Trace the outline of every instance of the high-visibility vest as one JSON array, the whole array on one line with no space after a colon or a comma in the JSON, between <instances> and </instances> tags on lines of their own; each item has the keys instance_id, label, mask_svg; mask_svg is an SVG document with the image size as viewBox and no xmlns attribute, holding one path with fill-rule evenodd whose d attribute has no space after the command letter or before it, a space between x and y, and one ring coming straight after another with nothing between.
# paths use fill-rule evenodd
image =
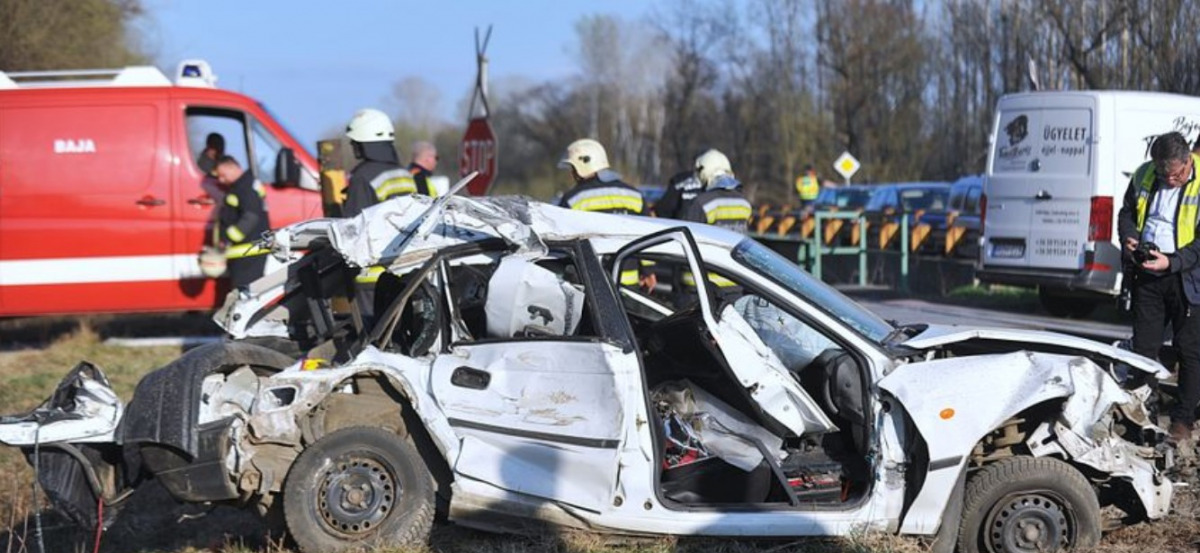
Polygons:
<instances>
[{"instance_id":1,"label":"high-visibility vest","mask_svg":"<svg viewBox=\"0 0 1200 553\"><path fill-rule=\"evenodd\" d=\"M820 190L820 185L815 173L810 171L797 178L795 184L797 192L801 200L806 201L815 200L819 194Z\"/></svg>"},{"instance_id":2,"label":"high-visibility vest","mask_svg":"<svg viewBox=\"0 0 1200 553\"><path fill-rule=\"evenodd\" d=\"M1176 249L1180 248L1190 243L1194 239L1198 216L1200 212L1200 179L1195 176L1200 167L1200 157L1195 154L1190 154L1193 162L1193 177L1185 184L1176 218ZM1143 230L1151 196L1157 179L1155 165L1153 161L1145 163L1136 170L1131 180L1139 185L1136 208L1136 219L1137 229L1139 233Z\"/></svg>"}]
</instances>

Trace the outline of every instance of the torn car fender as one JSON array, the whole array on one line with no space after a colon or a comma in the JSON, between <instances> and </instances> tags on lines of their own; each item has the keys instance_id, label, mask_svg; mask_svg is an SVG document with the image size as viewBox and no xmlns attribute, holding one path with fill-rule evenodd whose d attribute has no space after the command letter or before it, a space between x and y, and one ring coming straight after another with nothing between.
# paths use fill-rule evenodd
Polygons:
<instances>
[{"instance_id":1,"label":"torn car fender","mask_svg":"<svg viewBox=\"0 0 1200 553\"><path fill-rule=\"evenodd\" d=\"M430 361L382 352L369 345L352 362L337 368L303 370L301 363L271 377L262 387L264 396L279 387L290 386L297 390L295 398L288 409L293 416L293 420L298 421L324 402L332 394L342 392L345 384L358 375L382 376L406 400L417 415L436 446L444 457L451 460L457 453L459 445L445 415L429 392ZM286 431L290 430L279 426L279 409L257 411L249 418L251 426L260 418L271 427ZM266 406L268 398L262 397L257 404Z\"/></svg>"},{"instance_id":2,"label":"torn car fender","mask_svg":"<svg viewBox=\"0 0 1200 553\"><path fill-rule=\"evenodd\" d=\"M943 325L930 325L926 330L902 344L907 347L922 350L959 343L982 340L1015 343L1024 349L1036 344L1077 351L1081 354L1097 354L1117 362L1123 363L1136 370L1153 375L1160 380L1169 377L1170 373L1160 363L1130 351L1106 344L1070 335L1038 330L999 328L967 328Z\"/></svg>"},{"instance_id":3,"label":"torn car fender","mask_svg":"<svg viewBox=\"0 0 1200 553\"><path fill-rule=\"evenodd\" d=\"M909 509L900 531L927 535L936 531L945 505L974 445L988 433L1016 414L1043 401L1070 396L1074 391L1069 365L1074 357L1021 351L1008 354L943 359L902 366L878 382L878 386L892 395L901 403L926 442L929 450L929 471L925 483Z\"/></svg>"}]
</instances>

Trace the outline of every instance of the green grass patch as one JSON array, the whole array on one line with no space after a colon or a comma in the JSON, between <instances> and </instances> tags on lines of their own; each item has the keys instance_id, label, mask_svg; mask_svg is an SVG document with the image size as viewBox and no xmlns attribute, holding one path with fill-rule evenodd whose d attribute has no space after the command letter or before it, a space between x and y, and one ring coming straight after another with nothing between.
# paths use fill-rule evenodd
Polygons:
<instances>
[{"instance_id":1,"label":"green grass patch","mask_svg":"<svg viewBox=\"0 0 1200 553\"><path fill-rule=\"evenodd\" d=\"M1010 310L1025 310L1038 307L1039 301L1036 289L1009 286L987 285L966 285L949 290L944 299L945 303Z\"/></svg>"}]
</instances>

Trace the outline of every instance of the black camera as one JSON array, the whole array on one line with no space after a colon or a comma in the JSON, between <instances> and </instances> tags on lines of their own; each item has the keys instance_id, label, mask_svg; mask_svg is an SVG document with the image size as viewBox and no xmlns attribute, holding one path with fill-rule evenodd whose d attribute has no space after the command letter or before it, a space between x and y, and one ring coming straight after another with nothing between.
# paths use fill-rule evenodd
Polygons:
<instances>
[{"instance_id":1,"label":"black camera","mask_svg":"<svg viewBox=\"0 0 1200 553\"><path fill-rule=\"evenodd\" d=\"M1150 253L1160 251L1159 247L1155 244L1151 242L1141 242L1135 250L1131 252L1131 256L1135 263L1140 265L1155 258Z\"/></svg>"}]
</instances>

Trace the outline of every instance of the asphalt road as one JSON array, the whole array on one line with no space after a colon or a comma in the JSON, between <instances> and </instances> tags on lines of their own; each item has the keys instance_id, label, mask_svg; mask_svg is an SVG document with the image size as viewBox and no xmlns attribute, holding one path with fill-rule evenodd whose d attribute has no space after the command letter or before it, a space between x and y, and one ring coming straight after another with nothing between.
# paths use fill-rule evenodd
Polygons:
<instances>
[{"instance_id":1,"label":"asphalt road","mask_svg":"<svg viewBox=\"0 0 1200 553\"><path fill-rule=\"evenodd\" d=\"M1132 332L1130 326L1083 320L1062 319L1044 316L933 303L916 299L887 299L855 298L863 305L884 318L902 323L917 323L959 325L977 327L1021 328L1053 331L1108 342L1129 338Z\"/></svg>"}]
</instances>

